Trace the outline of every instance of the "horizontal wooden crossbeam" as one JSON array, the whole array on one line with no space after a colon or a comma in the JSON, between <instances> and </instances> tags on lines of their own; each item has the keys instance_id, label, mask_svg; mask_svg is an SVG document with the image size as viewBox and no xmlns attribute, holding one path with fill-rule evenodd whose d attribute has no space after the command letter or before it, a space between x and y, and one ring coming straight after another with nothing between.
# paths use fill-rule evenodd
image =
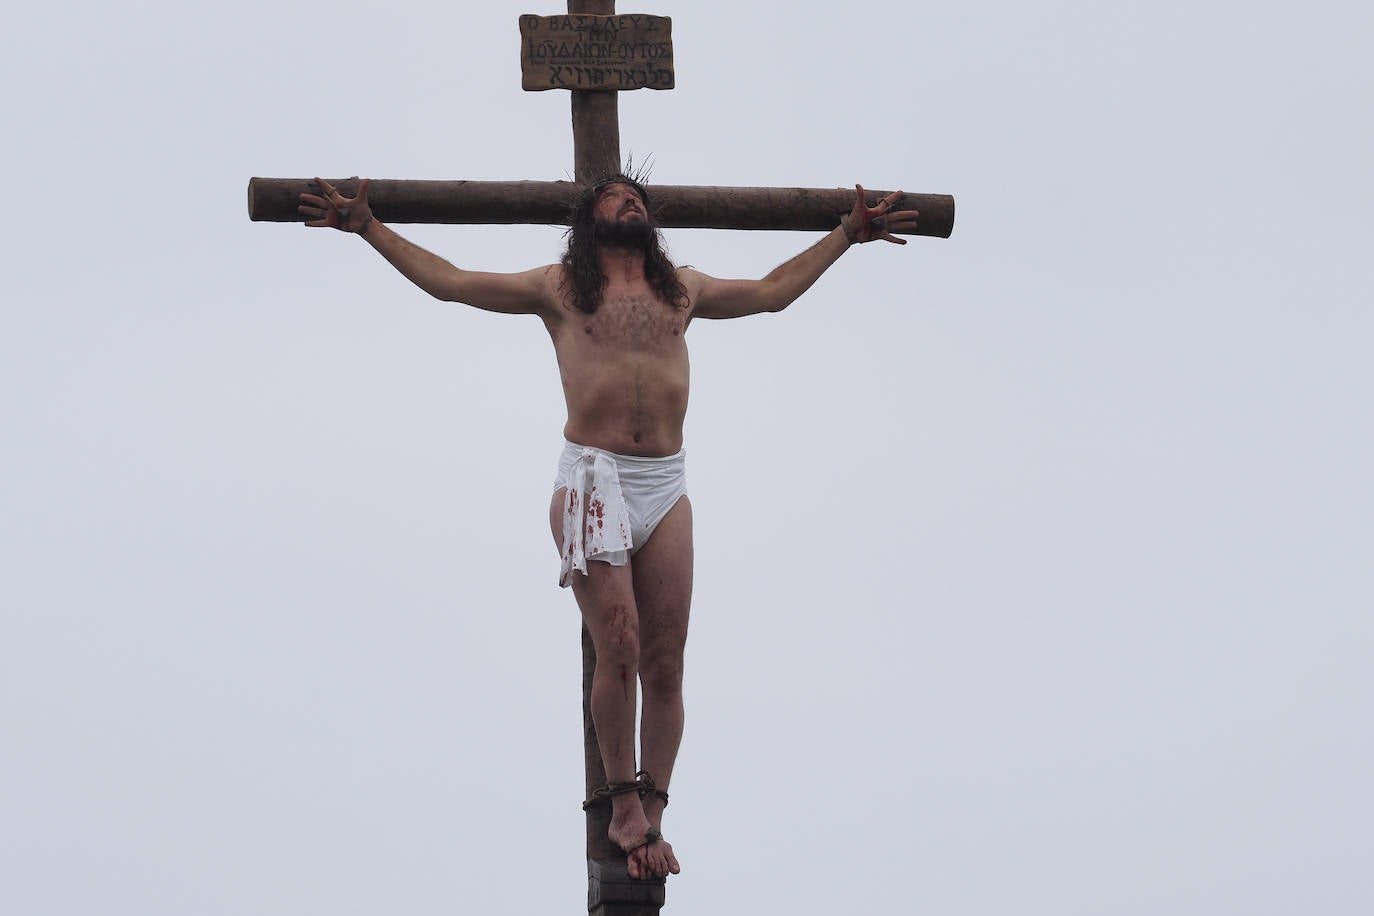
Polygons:
<instances>
[{"instance_id":1,"label":"horizontal wooden crossbeam","mask_svg":"<svg viewBox=\"0 0 1374 916\"><path fill-rule=\"evenodd\" d=\"M377 179L370 182L369 199L375 216L387 223L568 225L571 206L582 187L572 182L499 182ZM829 231L852 208L854 189L771 188L651 185L649 191L656 222L665 228L704 228L749 230ZM317 192L303 179L261 178L251 178L248 189L248 212L253 221L297 222L305 219L297 211L301 192ZM921 211L916 229L904 234L948 238L952 233L955 209L953 196L907 193L898 208ZM356 193L357 179L331 179L346 197ZM865 189L871 204L891 192Z\"/></svg>"}]
</instances>

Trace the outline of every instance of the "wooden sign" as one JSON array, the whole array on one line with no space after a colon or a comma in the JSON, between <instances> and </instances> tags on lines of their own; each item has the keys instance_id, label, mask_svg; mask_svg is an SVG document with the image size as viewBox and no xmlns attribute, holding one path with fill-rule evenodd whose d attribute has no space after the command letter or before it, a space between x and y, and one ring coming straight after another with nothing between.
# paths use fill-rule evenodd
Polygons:
<instances>
[{"instance_id":1,"label":"wooden sign","mask_svg":"<svg viewBox=\"0 0 1374 916\"><path fill-rule=\"evenodd\" d=\"M672 89L675 81L671 35L671 18L647 15L591 15L571 14L554 16L524 15L520 16L522 88L529 91L553 89L595 90Z\"/></svg>"}]
</instances>

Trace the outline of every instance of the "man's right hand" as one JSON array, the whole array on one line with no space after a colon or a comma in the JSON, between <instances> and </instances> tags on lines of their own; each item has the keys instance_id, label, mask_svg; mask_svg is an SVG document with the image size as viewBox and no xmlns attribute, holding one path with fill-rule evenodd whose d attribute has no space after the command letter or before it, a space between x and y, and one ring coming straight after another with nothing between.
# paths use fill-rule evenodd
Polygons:
<instances>
[{"instance_id":1,"label":"man's right hand","mask_svg":"<svg viewBox=\"0 0 1374 916\"><path fill-rule=\"evenodd\" d=\"M310 218L304 224L310 227L327 227L358 234L365 233L373 218L367 198L369 181L365 179L360 182L356 197L346 198L330 183L318 177L310 184L317 185L321 190L323 196L304 192L300 196L301 203L297 211Z\"/></svg>"}]
</instances>

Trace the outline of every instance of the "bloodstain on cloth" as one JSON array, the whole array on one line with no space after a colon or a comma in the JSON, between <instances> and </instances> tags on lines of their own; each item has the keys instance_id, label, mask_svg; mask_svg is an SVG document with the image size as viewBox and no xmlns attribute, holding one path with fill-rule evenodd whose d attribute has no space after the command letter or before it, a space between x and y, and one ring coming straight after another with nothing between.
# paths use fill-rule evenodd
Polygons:
<instances>
[{"instance_id":1,"label":"bloodstain on cloth","mask_svg":"<svg viewBox=\"0 0 1374 916\"><path fill-rule=\"evenodd\" d=\"M617 467L609 455L596 449L584 448L566 475L566 490L563 518L563 546L559 585L565 587L570 585L573 572L587 573L587 562L592 559L604 560L614 565L625 565L632 547L629 516L621 490Z\"/></svg>"}]
</instances>

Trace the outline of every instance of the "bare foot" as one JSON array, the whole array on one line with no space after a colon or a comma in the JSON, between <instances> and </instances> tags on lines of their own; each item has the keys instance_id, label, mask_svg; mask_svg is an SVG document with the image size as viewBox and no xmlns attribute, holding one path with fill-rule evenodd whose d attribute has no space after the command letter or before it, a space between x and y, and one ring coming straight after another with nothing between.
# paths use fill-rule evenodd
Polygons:
<instances>
[{"instance_id":1,"label":"bare foot","mask_svg":"<svg viewBox=\"0 0 1374 916\"><path fill-rule=\"evenodd\" d=\"M647 876L656 877L665 877L669 874L678 874L682 870L670 844L661 838L635 851L637 856L642 859L641 872L648 872Z\"/></svg>"},{"instance_id":2,"label":"bare foot","mask_svg":"<svg viewBox=\"0 0 1374 916\"><path fill-rule=\"evenodd\" d=\"M632 879L650 879L680 873L680 866L669 843L660 837L640 846L650 830L656 830L645 816L642 808L636 807L614 814L608 833L609 839L623 849L637 847L627 854L627 871Z\"/></svg>"},{"instance_id":3,"label":"bare foot","mask_svg":"<svg viewBox=\"0 0 1374 916\"><path fill-rule=\"evenodd\" d=\"M679 874L681 869L670 844L665 839L659 838L639 848L627 856L628 870L632 878L662 878L670 874Z\"/></svg>"},{"instance_id":4,"label":"bare foot","mask_svg":"<svg viewBox=\"0 0 1374 916\"><path fill-rule=\"evenodd\" d=\"M661 832L666 802L661 798L652 794L643 800L643 806L646 818L653 827ZM657 846L662 847L666 854L666 861L667 873L679 874L681 869L670 845L665 841L660 841Z\"/></svg>"}]
</instances>

